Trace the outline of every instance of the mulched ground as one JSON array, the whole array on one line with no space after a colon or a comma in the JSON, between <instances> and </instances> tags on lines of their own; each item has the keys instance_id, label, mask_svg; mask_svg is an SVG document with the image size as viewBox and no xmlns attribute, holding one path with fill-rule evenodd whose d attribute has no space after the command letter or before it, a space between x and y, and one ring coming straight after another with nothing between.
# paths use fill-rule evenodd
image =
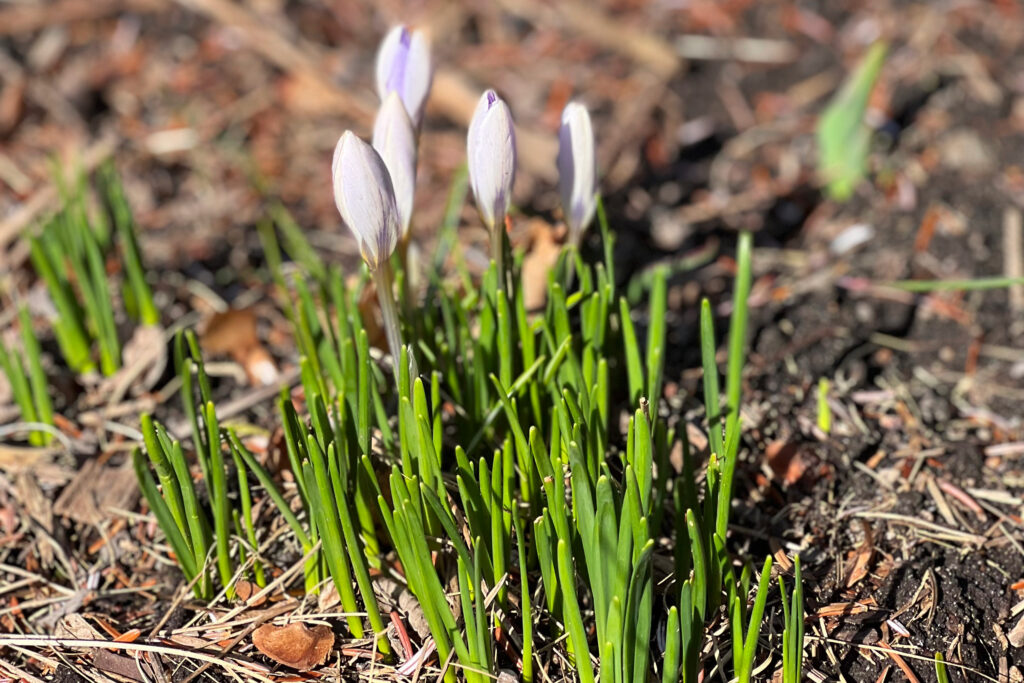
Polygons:
<instances>
[{"instance_id":1,"label":"mulched ground","mask_svg":"<svg viewBox=\"0 0 1024 683\"><path fill-rule=\"evenodd\" d=\"M395 19L431 26L440 70L422 139L417 238L428 254L450 177L463 158L464 126L480 88L493 85L507 96L521 129L517 204L531 217L555 223L552 135L565 100L580 94L594 111L607 204L619 235L617 255L623 285L655 262L694 264L672 278L668 403L699 431L698 306L701 296L710 296L726 329L735 230L757 229L749 363L745 391L745 459L738 481L733 549L755 556L800 550L805 564L811 680L936 680L930 660L936 650L970 670L951 670L951 681L1021 680L1024 637L1024 433L1024 289L911 295L877 285L888 280L1021 274L1021 212L1024 201L1024 14L1017 3L789 2L604 2L601 6L528 0L452 5L443 2L321 3L131 0L123 3L60 1L0 7L0 328L11 326L11 293L39 291L26 266L22 231L49 205L49 157L87 149L87 163L113 157L124 175L166 319L206 323L225 306L247 310L282 373L294 364L293 348L269 290L254 225L280 200L327 258L354 263L354 243L342 235L327 180L330 151L344 127L367 133L375 101L369 76L377 40ZM0 450L0 556L8 587L0 587L0 628L10 633L48 633L63 615L81 610L109 633L151 629L165 615L177 575L145 553L137 540L153 532L127 509L92 515L67 493L86 463L112 478L127 446L109 424L100 430L84 389L51 365L63 429L76 447L75 455ZM815 189L813 134L814 118L855 60L878 37L892 45L868 114L875 129L871 180L844 206L828 201ZM35 659L10 650L0 655L34 676L75 677L75 657ZM254 396L236 362L224 357L219 385L226 399ZM39 604L41 586L11 572L19 569L48 578L71 573L78 583L48 590L63 600ZM830 381L831 433L816 428L820 379ZM158 386L138 400L170 422L179 417ZM240 408L239 419L272 428L268 401ZM486 238L469 207L461 235L473 250ZM538 222L520 219L514 238L526 245ZM131 426L138 407L105 418ZM0 423L15 419L0 394ZM188 615L177 609L168 625L184 625Z\"/></svg>"}]
</instances>

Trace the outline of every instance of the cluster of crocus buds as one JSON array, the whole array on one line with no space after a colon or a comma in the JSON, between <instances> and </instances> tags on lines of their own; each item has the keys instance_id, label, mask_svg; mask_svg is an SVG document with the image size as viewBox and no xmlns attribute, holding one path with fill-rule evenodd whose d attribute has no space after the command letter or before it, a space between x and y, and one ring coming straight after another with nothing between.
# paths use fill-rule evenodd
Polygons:
<instances>
[{"instance_id":1,"label":"cluster of crocus buds","mask_svg":"<svg viewBox=\"0 0 1024 683\"><path fill-rule=\"evenodd\" d=\"M408 235L413 207L417 157L417 132L432 79L429 46L425 36L404 26L398 26L388 33L379 50L376 69L378 91L382 101L374 124L372 147L347 130L337 142L332 165L333 188L337 207L344 221L356 237L362 256L374 279L391 355L397 364L402 345L400 327L395 308L390 259L398 243Z\"/></svg>"},{"instance_id":2,"label":"cluster of crocus buds","mask_svg":"<svg viewBox=\"0 0 1024 683\"><path fill-rule=\"evenodd\" d=\"M417 137L432 78L432 67L428 41L422 33L400 25L389 32L379 48L376 66L377 89L382 103L374 124L372 147L347 130L336 146L332 168L335 201L341 216L356 237L363 258L375 279L391 352L396 361L401 342L391 287L390 258L397 245L408 236L413 210L417 157ZM510 108L492 89L481 96L468 128L467 154L470 183L481 218L491 233L492 253L499 272L504 277L505 220L509 210L516 169L516 139ZM575 247L593 218L597 204L597 183L594 135L588 111L582 104L570 101L562 114L557 162L562 203L569 234L569 243Z\"/></svg>"}]
</instances>

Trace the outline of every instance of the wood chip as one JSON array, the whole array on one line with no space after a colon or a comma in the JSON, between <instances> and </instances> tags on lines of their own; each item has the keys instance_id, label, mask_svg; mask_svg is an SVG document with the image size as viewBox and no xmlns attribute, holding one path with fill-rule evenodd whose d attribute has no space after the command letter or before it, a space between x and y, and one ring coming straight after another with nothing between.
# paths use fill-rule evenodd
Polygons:
<instances>
[{"instance_id":1,"label":"wood chip","mask_svg":"<svg viewBox=\"0 0 1024 683\"><path fill-rule=\"evenodd\" d=\"M1017 622L1007 635L1009 642L1013 647L1018 648L1024 646L1024 615Z\"/></svg>"}]
</instances>

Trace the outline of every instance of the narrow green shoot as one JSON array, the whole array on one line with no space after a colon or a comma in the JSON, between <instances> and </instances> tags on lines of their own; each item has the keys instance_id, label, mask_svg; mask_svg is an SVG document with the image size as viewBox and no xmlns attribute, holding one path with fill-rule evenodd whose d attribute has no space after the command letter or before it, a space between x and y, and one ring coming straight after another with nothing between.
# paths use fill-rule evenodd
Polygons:
<instances>
[{"instance_id":1,"label":"narrow green shoot","mask_svg":"<svg viewBox=\"0 0 1024 683\"><path fill-rule=\"evenodd\" d=\"M794 584L791 602L787 601L785 585L780 575L779 584L785 624L783 635L783 683L799 683L801 679L803 658L804 624L803 590L800 559L798 554L794 559Z\"/></svg>"},{"instance_id":2,"label":"narrow green shoot","mask_svg":"<svg viewBox=\"0 0 1024 683\"><path fill-rule=\"evenodd\" d=\"M26 307L21 305L18 309L22 343L22 360L0 340L0 368L6 376L16 403L20 410L23 421L31 423L40 423L53 426L53 411L46 378L41 361L41 348L32 326L32 322ZM28 436L30 445L39 446L48 444L53 437L43 430L30 430Z\"/></svg>"},{"instance_id":3,"label":"narrow green shoot","mask_svg":"<svg viewBox=\"0 0 1024 683\"><path fill-rule=\"evenodd\" d=\"M945 660L943 654L940 652L936 652L934 656L936 676L938 683L950 683Z\"/></svg>"},{"instance_id":4,"label":"narrow green shoot","mask_svg":"<svg viewBox=\"0 0 1024 683\"><path fill-rule=\"evenodd\" d=\"M106 190L107 200L120 243L120 251L126 274L140 322L145 325L154 325L160 323L160 314L153 299L152 291L146 279L146 273L136 235L134 220L130 207L125 196L123 187L112 166L108 165L103 172L103 179Z\"/></svg>"},{"instance_id":5,"label":"narrow green shoot","mask_svg":"<svg viewBox=\"0 0 1024 683\"><path fill-rule=\"evenodd\" d=\"M817 387L817 425L820 430L826 434L831 433L832 423L832 414L830 405L828 401L828 395L830 387L829 381L825 378L820 378Z\"/></svg>"}]
</instances>

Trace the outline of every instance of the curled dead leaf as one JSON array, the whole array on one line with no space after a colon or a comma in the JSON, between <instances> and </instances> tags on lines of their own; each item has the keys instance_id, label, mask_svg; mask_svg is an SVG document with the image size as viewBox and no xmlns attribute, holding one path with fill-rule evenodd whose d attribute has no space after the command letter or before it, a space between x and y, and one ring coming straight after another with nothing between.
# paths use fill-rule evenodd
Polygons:
<instances>
[{"instance_id":1,"label":"curled dead leaf","mask_svg":"<svg viewBox=\"0 0 1024 683\"><path fill-rule=\"evenodd\" d=\"M808 462L805 454L801 452L798 444L783 440L776 440L767 445L765 452L765 458L775 477L781 480L788 486L793 486L801 480L808 468Z\"/></svg>"},{"instance_id":2,"label":"curled dead leaf","mask_svg":"<svg viewBox=\"0 0 1024 683\"><path fill-rule=\"evenodd\" d=\"M207 320L201 333L200 342L205 352L213 354L227 354L244 368L250 383L256 386L266 386L274 383L278 380L279 374L271 356L261 342L258 335L256 314L250 309L232 309L227 311L216 313Z\"/></svg>"},{"instance_id":3,"label":"curled dead leaf","mask_svg":"<svg viewBox=\"0 0 1024 683\"><path fill-rule=\"evenodd\" d=\"M241 579L235 582L235 589L236 597L241 601L246 603L256 594L261 590L259 586L245 579ZM257 607L263 605L266 601L265 596L248 606L253 607Z\"/></svg>"},{"instance_id":4,"label":"curled dead leaf","mask_svg":"<svg viewBox=\"0 0 1024 683\"><path fill-rule=\"evenodd\" d=\"M326 625L318 625L311 629L298 621L282 627L271 624L265 624L254 631L252 637L253 643L261 653L278 663L303 671L319 666L325 662L334 644L335 637L332 631Z\"/></svg>"},{"instance_id":5,"label":"curled dead leaf","mask_svg":"<svg viewBox=\"0 0 1024 683\"><path fill-rule=\"evenodd\" d=\"M523 260L522 271L522 279L524 295L524 305L529 312L543 307L546 301L548 276L548 272L557 262L562 247L556 239L552 226L540 219L533 219L529 226L530 246Z\"/></svg>"}]
</instances>

